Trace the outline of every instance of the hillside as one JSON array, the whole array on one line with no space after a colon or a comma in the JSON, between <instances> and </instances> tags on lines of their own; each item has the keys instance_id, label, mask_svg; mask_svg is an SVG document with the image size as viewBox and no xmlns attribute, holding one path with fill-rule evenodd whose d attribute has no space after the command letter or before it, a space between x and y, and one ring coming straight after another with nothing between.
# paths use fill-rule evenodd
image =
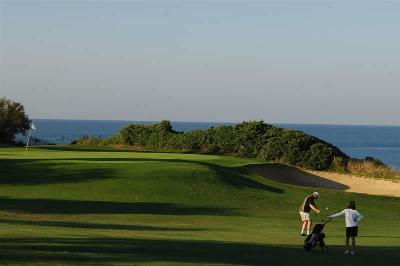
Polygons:
<instances>
[{"instance_id":1,"label":"hillside","mask_svg":"<svg viewBox=\"0 0 400 266\"><path fill-rule=\"evenodd\" d=\"M176 132L169 121L162 121L153 125L131 124L120 130L118 135L107 138L84 137L72 143L83 146L117 147L121 149L139 151L174 152L232 155L239 157L259 160L271 163L277 163L299 167L306 170L327 171L352 175L393 180L400 180L400 171L386 165L377 158L367 156L363 159L350 158L338 148L322 140L298 130L292 130L276 127L261 121L242 122L234 126L221 126L211 127L206 130L196 130L184 132Z\"/></svg>"},{"instance_id":2,"label":"hillside","mask_svg":"<svg viewBox=\"0 0 400 266\"><path fill-rule=\"evenodd\" d=\"M169 121L162 121L153 125L133 124L121 129L118 135L104 139L100 138L84 137L74 142L74 144L87 145L112 145L120 147L124 145L133 150L144 150L178 152L194 152L218 154L230 154L245 158L256 158L265 161L280 162L315 170L320 170L346 167L346 161L350 158L336 147L324 141L300 131L281 128L259 121L242 122L234 126L223 126L211 127L206 130L197 130L182 132L175 131Z\"/></svg>"},{"instance_id":3,"label":"hillside","mask_svg":"<svg viewBox=\"0 0 400 266\"><path fill-rule=\"evenodd\" d=\"M89 263L126 264L207 264L288 265L304 264L313 265L370 265L380 263L383 256L387 265L397 265L400 234L399 213L392 211L400 208L400 199L348 193L335 190L319 189L321 196L317 203L324 211L320 216L314 215L316 221L334 211L341 210L351 198L357 202L360 210L366 217L360 228L359 255L347 261L343 256L343 220L331 222L326 230L329 253L321 254L317 250L307 254L302 248L302 239L299 235L299 221L297 208L302 200L312 189L279 183L254 174L248 174L246 166L257 161L229 156L142 152L123 152L116 150L70 146L49 146L31 149L26 157L22 148L0 148L0 191L1 195L0 214L1 229L0 246L1 262L15 264L68 264ZM324 209L329 205L329 212Z\"/></svg>"}]
</instances>

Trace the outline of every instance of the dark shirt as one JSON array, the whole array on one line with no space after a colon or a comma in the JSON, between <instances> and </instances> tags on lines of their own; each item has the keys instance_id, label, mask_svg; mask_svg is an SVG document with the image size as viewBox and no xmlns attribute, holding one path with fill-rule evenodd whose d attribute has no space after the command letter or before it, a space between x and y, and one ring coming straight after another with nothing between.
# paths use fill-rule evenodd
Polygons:
<instances>
[{"instance_id":1,"label":"dark shirt","mask_svg":"<svg viewBox=\"0 0 400 266\"><path fill-rule=\"evenodd\" d=\"M307 196L303 202L302 206L300 207L300 211L308 213L311 211L310 203L311 204L315 206L314 198L311 194L310 196Z\"/></svg>"}]
</instances>

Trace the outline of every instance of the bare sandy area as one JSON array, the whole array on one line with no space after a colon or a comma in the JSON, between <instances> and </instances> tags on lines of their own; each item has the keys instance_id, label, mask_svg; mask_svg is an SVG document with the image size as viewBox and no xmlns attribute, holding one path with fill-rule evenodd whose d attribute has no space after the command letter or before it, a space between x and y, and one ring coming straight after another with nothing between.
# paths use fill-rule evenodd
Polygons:
<instances>
[{"instance_id":1,"label":"bare sandy area","mask_svg":"<svg viewBox=\"0 0 400 266\"><path fill-rule=\"evenodd\" d=\"M311 171L307 172L318 175L326 179L340 183L345 185L349 187L346 191L351 192L355 192L376 195L380 195L395 196L400 197L400 183L392 181L386 180L363 177L345 174L333 173L329 172Z\"/></svg>"},{"instance_id":2,"label":"bare sandy area","mask_svg":"<svg viewBox=\"0 0 400 266\"><path fill-rule=\"evenodd\" d=\"M278 182L308 187L325 188L361 193L376 195L396 196L400 198L400 183L386 180L376 179L336 173L319 171L304 171L300 169L282 164L276 163L270 163L266 164L249 165L247 169L250 172Z\"/></svg>"}]
</instances>

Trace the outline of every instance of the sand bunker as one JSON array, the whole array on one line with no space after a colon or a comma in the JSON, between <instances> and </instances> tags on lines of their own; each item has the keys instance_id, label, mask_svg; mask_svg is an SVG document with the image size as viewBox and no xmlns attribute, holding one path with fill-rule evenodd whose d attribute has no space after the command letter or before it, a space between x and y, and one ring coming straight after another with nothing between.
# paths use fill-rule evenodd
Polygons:
<instances>
[{"instance_id":1,"label":"sand bunker","mask_svg":"<svg viewBox=\"0 0 400 266\"><path fill-rule=\"evenodd\" d=\"M400 183L377 179L328 172L312 171L304 171L297 168L277 163L271 163L267 164L248 165L248 169L250 172L278 182L301 186L319 188L324 188L348 191L349 192L354 192L377 195L400 196Z\"/></svg>"}]
</instances>

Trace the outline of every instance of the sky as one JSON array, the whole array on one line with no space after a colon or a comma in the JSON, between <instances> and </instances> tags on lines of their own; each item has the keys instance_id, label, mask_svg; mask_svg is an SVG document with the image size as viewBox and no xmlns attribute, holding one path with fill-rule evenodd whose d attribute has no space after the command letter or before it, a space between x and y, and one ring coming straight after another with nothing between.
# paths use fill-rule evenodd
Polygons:
<instances>
[{"instance_id":1,"label":"sky","mask_svg":"<svg viewBox=\"0 0 400 266\"><path fill-rule=\"evenodd\" d=\"M343 1L286 2L257 1L85 1L14 1L0 0L0 95L23 103L30 118L123 120L226 121L260 120L275 123L400 125L400 1L385 2Z\"/></svg>"}]
</instances>

